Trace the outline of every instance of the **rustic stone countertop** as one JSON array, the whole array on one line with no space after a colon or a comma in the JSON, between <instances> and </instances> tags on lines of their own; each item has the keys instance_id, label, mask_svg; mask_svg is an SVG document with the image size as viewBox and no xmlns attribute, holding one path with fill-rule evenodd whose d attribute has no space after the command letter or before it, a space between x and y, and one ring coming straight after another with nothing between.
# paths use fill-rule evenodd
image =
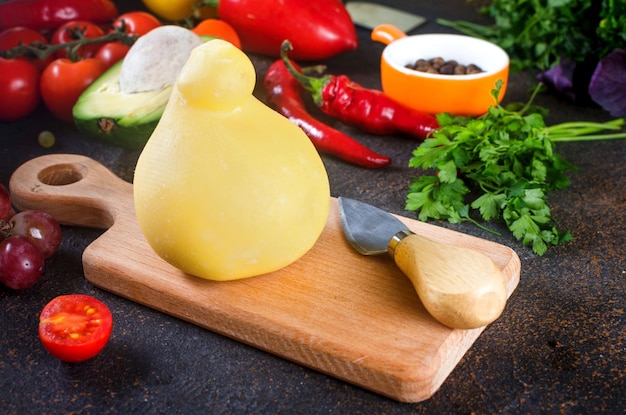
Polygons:
<instances>
[{"instance_id":1,"label":"rustic stone countertop","mask_svg":"<svg viewBox=\"0 0 626 415\"><path fill-rule=\"evenodd\" d=\"M578 168L569 187L549 196L553 214L563 229L570 229L576 239L539 257L518 243L500 223L491 225L503 233L498 237L469 224L434 223L512 247L521 258L521 280L502 316L483 332L432 398L416 404L400 403L256 349L95 288L82 275L81 252L104 231L65 226L61 250L46 262L45 274L35 286L20 293L0 287L0 406L4 414L51 413L149 413L388 414L625 413L626 371L626 141L561 143L556 150ZM73 125L59 122L42 107L36 113L15 123L0 123L0 182L7 184L12 171L31 158L50 153L79 153L99 161L125 180L131 181L139 152L108 146L81 135ZM81 364L63 364L48 354L40 344L37 333L38 313L53 296L70 293L86 293L105 301L114 314L115 324L111 341L99 356ZM374 137L321 117L376 150L393 158L392 166L379 170L363 169L324 155L333 195L359 199L404 216L416 217L403 209L410 179L419 172L406 166L417 142L401 137ZM328 73L346 74L363 85L380 89L379 60L384 45L369 41L369 32L359 28L360 49L326 61ZM472 4L459 0L432 2L388 1L383 2L428 17L428 22L411 33L444 32L451 31L435 23L436 17L482 21ZM535 102L549 109L548 124L578 120L606 121L612 118L599 108L572 104L549 94L540 94ZM525 102L535 81L529 73L512 74L505 102ZM37 134L46 128L56 134L56 146L46 150L37 144ZM252 56L260 80L274 59ZM118 2L121 12L144 8L139 1ZM255 94L264 99L259 83Z\"/></svg>"}]
</instances>

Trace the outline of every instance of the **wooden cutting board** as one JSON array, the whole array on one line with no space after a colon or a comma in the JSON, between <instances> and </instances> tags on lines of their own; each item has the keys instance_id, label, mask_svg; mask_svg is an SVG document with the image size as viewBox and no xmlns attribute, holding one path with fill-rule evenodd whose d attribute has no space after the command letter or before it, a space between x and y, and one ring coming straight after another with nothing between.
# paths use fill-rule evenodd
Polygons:
<instances>
[{"instance_id":1,"label":"wooden cutting board","mask_svg":"<svg viewBox=\"0 0 626 415\"><path fill-rule=\"evenodd\" d=\"M452 330L436 322L422 306L411 284L388 256L366 257L355 252L343 237L336 199L331 199L331 209L327 225L317 243L304 257L287 267L273 273L238 281L213 282L184 274L159 258L146 242L135 218L132 186L92 159L77 155L48 155L31 160L17 169L9 182L13 200L18 209L40 209L48 212L65 224L109 229L84 250L83 259L85 275L95 286L340 379L403 402L418 402L431 397L484 329ZM400 216L411 230L440 242L470 247L489 255L502 270L510 295L519 283L520 259L513 250L502 245Z\"/></svg>"}]
</instances>

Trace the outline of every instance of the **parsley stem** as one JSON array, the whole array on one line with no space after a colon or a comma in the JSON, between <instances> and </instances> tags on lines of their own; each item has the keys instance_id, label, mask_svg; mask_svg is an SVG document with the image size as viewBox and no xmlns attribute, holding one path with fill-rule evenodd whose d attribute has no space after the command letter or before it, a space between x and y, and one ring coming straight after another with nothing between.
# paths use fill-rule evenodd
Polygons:
<instances>
[{"instance_id":1,"label":"parsley stem","mask_svg":"<svg viewBox=\"0 0 626 415\"><path fill-rule=\"evenodd\" d=\"M479 228L485 231L498 236L501 236L501 233L497 231L480 224L480 223L472 218L468 217L463 217L464 220L469 222L473 224Z\"/></svg>"},{"instance_id":2,"label":"parsley stem","mask_svg":"<svg viewBox=\"0 0 626 415\"><path fill-rule=\"evenodd\" d=\"M621 139L626 138L626 132L611 134L593 134L602 131L608 130L619 131L624 123L624 119L616 119L605 123L585 122L568 122L551 126L546 128L551 141L556 142L581 141L589 141L611 139Z\"/></svg>"},{"instance_id":3,"label":"parsley stem","mask_svg":"<svg viewBox=\"0 0 626 415\"><path fill-rule=\"evenodd\" d=\"M624 119L616 119L605 123L587 122L583 121L577 122L567 122L551 126L549 128L552 132L553 130L566 129L589 128L595 131L606 130L619 130L624 123Z\"/></svg>"},{"instance_id":4,"label":"parsley stem","mask_svg":"<svg viewBox=\"0 0 626 415\"><path fill-rule=\"evenodd\" d=\"M516 113L520 114L524 114L527 110L528 111L534 101L534 100L538 93L542 90L544 86L542 83L538 83L534 88L529 99L522 108Z\"/></svg>"},{"instance_id":5,"label":"parsley stem","mask_svg":"<svg viewBox=\"0 0 626 415\"><path fill-rule=\"evenodd\" d=\"M571 136L573 135L565 136L550 137L551 142L566 142L589 141L595 141L611 139L626 139L626 133L618 133L616 134L607 134L589 135Z\"/></svg>"}]
</instances>

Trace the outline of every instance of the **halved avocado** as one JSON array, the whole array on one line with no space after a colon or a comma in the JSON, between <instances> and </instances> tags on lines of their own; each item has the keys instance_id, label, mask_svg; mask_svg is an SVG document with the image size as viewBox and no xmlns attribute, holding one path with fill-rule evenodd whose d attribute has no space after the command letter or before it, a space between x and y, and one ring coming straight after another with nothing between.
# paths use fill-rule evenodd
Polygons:
<instances>
[{"instance_id":1,"label":"halved avocado","mask_svg":"<svg viewBox=\"0 0 626 415\"><path fill-rule=\"evenodd\" d=\"M147 92L123 93L120 89L119 78L123 61L120 61L111 67L82 93L73 109L73 115L76 126L81 131L103 142L134 149L141 149L146 143L156 126L170 97L173 86L169 85L161 89Z\"/></svg>"}]
</instances>

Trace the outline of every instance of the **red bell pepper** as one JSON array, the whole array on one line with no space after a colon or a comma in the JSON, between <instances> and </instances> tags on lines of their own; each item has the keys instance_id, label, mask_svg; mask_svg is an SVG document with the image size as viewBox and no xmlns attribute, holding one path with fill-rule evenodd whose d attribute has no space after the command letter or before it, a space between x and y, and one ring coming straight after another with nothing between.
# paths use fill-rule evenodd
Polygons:
<instances>
[{"instance_id":1,"label":"red bell pepper","mask_svg":"<svg viewBox=\"0 0 626 415\"><path fill-rule=\"evenodd\" d=\"M69 21L76 20L84 20L96 23L104 23L112 21L118 14L117 8L111 0L11 0L0 3L0 30L18 26L24 26L38 31L54 29Z\"/></svg>"},{"instance_id":2,"label":"red bell pepper","mask_svg":"<svg viewBox=\"0 0 626 415\"><path fill-rule=\"evenodd\" d=\"M293 58L297 60L324 60L340 53L356 49L358 44L355 26L350 16L341 1L337 0L204 0L202 4L217 7L218 17L233 26L240 38L245 51L279 58L282 41L287 39L294 45Z\"/></svg>"}]
</instances>

